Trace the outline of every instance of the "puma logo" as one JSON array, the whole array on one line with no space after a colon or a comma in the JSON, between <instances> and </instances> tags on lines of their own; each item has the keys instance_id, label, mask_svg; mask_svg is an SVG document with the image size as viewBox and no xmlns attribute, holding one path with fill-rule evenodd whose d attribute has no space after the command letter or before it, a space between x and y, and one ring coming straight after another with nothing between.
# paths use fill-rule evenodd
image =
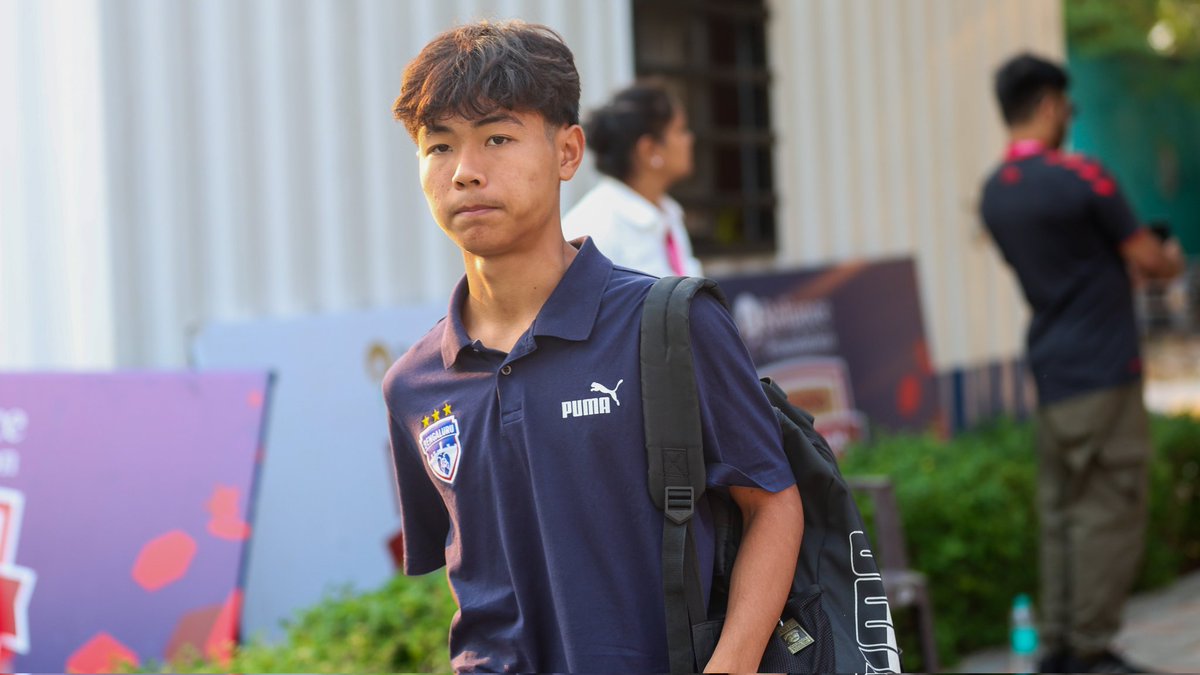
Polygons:
<instances>
[{"instance_id":1,"label":"puma logo","mask_svg":"<svg viewBox=\"0 0 1200 675\"><path fill-rule=\"evenodd\" d=\"M621 405L616 393L623 382L623 378L617 382L614 388L610 389L597 382L592 382L590 391L593 392L603 393L611 397L612 401L616 403L619 407Z\"/></svg>"},{"instance_id":2,"label":"puma logo","mask_svg":"<svg viewBox=\"0 0 1200 675\"><path fill-rule=\"evenodd\" d=\"M597 382L592 382L590 391L594 393L600 393L604 396L561 402L561 414L563 419L605 414L611 413L613 403L620 407L620 402L617 395L617 391L623 382L623 378L611 389Z\"/></svg>"}]
</instances>

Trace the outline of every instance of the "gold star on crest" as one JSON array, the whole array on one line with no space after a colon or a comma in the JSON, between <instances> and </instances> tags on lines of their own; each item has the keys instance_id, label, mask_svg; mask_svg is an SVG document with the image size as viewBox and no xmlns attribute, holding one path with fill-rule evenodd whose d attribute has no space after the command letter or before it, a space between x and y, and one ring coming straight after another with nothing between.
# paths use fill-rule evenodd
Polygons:
<instances>
[{"instance_id":1,"label":"gold star on crest","mask_svg":"<svg viewBox=\"0 0 1200 675\"><path fill-rule=\"evenodd\" d=\"M440 418L440 411L435 409L433 412L432 417L434 421L438 421Z\"/></svg>"},{"instance_id":2,"label":"gold star on crest","mask_svg":"<svg viewBox=\"0 0 1200 675\"><path fill-rule=\"evenodd\" d=\"M443 413L448 416L452 413L451 405L448 403L444 406L443 411Z\"/></svg>"},{"instance_id":3,"label":"gold star on crest","mask_svg":"<svg viewBox=\"0 0 1200 675\"><path fill-rule=\"evenodd\" d=\"M428 427L430 423L430 420L429 416L424 416L422 420L423 427Z\"/></svg>"}]
</instances>

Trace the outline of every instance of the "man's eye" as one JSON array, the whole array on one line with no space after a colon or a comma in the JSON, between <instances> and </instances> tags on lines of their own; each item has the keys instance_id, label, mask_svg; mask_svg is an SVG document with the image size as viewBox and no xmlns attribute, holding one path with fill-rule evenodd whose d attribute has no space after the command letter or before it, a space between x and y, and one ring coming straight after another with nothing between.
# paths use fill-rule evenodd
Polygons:
<instances>
[{"instance_id":1,"label":"man's eye","mask_svg":"<svg viewBox=\"0 0 1200 675\"><path fill-rule=\"evenodd\" d=\"M507 137L501 136L492 136L487 140L487 145L491 145L495 146L502 145L510 141L511 139Z\"/></svg>"},{"instance_id":2,"label":"man's eye","mask_svg":"<svg viewBox=\"0 0 1200 675\"><path fill-rule=\"evenodd\" d=\"M431 146L426 149L426 154L431 155L436 154L440 154L449 151L449 146L445 144L437 144Z\"/></svg>"}]
</instances>

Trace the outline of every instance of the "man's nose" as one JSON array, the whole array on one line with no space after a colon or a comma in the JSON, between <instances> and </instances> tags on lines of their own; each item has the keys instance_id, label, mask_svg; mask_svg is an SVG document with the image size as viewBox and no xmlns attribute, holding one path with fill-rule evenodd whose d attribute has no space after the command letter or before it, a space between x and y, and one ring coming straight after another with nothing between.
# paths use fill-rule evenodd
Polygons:
<instances>
[{"instance_id":1,"label":"man's nose","mask_svg":"<svg viewBox=\"0 0 1200 675\"><path fill-rule=\"evenodd\" d=\"M463 151L459 153L457 166L453 177L456 187L461 189L470 186L483 186L485 182L485 175L481 165L481 159L476 152Z\"/></svg>"}]
</instances>

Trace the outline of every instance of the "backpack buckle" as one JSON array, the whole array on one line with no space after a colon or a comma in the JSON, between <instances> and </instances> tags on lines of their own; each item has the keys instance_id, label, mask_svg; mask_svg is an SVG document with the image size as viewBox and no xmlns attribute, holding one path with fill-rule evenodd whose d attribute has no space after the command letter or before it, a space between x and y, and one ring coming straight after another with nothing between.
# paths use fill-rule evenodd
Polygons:
<instances>
[{"instance_id":1,"label":"backpack buckle","mask_svg":"<svg viewBox=\"0 0 1200 675\"><path fill-rule=\"evenodd\" d=\"M694 489L690 486L667 486L665 490L664 511L665 516L676 524L683 524L691 518L694 512Z\"/></svg>"}]
</instances>

